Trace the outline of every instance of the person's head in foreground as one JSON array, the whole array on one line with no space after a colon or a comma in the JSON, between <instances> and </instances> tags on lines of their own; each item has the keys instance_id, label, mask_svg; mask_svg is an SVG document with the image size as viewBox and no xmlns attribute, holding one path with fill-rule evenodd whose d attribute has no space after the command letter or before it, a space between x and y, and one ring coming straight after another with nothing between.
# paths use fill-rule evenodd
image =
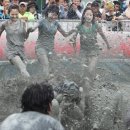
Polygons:
<instances>
[{"instance_id":1,"label":"person's head in foreground","mask_svg":"<svg viewBox=\"0 0 130 130\"><path fill-rule=\"evenodd\" d=\"M47 83L39 83L41 84L35 83L37 84L31 84L24 92L22 96L21 103L23 112L30 111L35 111L45 114L49 114L51 111L51 105L53 104L51 104L54 97L54 94L53 89L51 85Z\"/></svg>"},{"instance_id":2,"label":"person's head in foreground","mask_svg":"<svg viewBox=\"0 0 130 130\"><path fill-rule=\"evenodd\" d=\"M16 113L11 115L5 119L2 123L0 127L0 130L63 130L63 128L61 124L56 120L50 116L49 115L50 111L51 113L51 106L54 95L53 91L52 86L45 82L46 83L42 83L38 84L39 83L32 84L29 86L27 88L24 92L22 96L21 104L22 106L22 113Z\"/></svg>"}]
</instances>

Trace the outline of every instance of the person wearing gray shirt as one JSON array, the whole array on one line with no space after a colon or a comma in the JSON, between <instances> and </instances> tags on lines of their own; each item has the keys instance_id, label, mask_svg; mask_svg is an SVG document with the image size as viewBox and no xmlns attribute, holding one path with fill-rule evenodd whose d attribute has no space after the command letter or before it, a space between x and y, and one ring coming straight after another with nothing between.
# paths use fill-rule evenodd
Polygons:
<instances>
[{"instance_id":1,"label":"person wearing gray shirt","mask_svg":"<svg viewBox=\"0 0 130 130\"><path fill-rule=\"evenodd\" d=\"M37 83L29 85L22 95L21 104L22 108L22 112L13 114L6 118L2 123L0 127L0 130L64 130L64 129L60 122L49 115L51 114L52 110L52 101L54 98L54 93L51 85L46 82L41 82L43 83Z\"/></svg>"},{"instance_id":2,"label":"person wearing gray shirt","mask_svg":"<svg viewBox=\"0 0 130 130\"><path fill-rule=\"evenodd\" d=\"M19 19L18 20L19 8L17 5L12 5L9 10L10 18L10 19L4 22L0 25L0 37L2 33L5 29L7 42L6 45L6 49L7 57L10 61L13 64L17 66L23 76L28 77L30 76L28 72L27 73L26 64L26 58L24 52L24 43L28 36L27 29L26 31L26 26L25 22Z\"/></svg>"},{"instance_id":3,"label":"person wearing gray shirt","mask_svg":"<svg viewBox=\"0 0 130 130\"><path fill-rule=\"evenodd\" d=\"M65 37L66 37L73 33L73 30L72 30L69 32L65 32L57 21L59 13L59 7L56 5L50 5L47 9L45 15L46 16L45 19L43 19L39 20L36 26L32 28L30 28L30 32L34 31L37 27L38 29L38 39L37 39L35 51L38 59L40 63L43 67L43 72L44 76L48 77L49 75L49 63L48 58L49 54L54 54L54 39L57 31L58 31Z\"/></svg>"}]
</instances>

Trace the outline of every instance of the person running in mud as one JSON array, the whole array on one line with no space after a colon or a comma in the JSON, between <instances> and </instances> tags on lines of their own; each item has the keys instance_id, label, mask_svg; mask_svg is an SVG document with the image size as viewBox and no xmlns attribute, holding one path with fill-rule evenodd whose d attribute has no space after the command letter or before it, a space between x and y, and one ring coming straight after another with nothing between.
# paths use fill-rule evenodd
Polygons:
<instances>
[{"instance_id":1,"label":"person running in mud","mask_svg":"<svg viewBox=\"0 0 130 130\"><path fill-rule=\"evenodd\" d=\"M36 47L35 49L38 60L43 67L43 73L45 77L48 77L49 75L49 64L48 57L53 54L55 53L53 51L54 47L54 40L56 32L58 31L65 37L69 36L72 32L73 34L73 30L69 32L68 33L63 30L60 25L57 21L59 14L59 7L57 5L53 4L54 5L51 5L47 8L46 13L46 19L43 19L39 21L37 25L33 28L30 29L31 32L35 30L38 26L39 35L38 33L38 38L36 43Z\"/></svg>"},{"instance_id":2,"label":"person running in mud","mask_svg":"<svg viewBox=\"0 0 130 130\"><path fill-rule=\"evenodd\" d=\"M85 56L85 58L87 62L88 69L88 73L86 73L90 76L88 76L90 80L90 83L92 80L92 84L95 77L95 75L96 65L97 61L100 50L99 46L95 43L97 43L97 32L99 33L105 42L107 46L108 49L110 49L109 43L108 42L101 28L95 21L93 13L91 9L91 8L86 7L84 11L82 16L81 23L77 26L77 30L73 36L73 38L69 41L73 43L73 44L75 48L76 38L79 32L80 36L80 43L81 55Z\"/></svg>"},{"instance_id":3,"label":"person running in mud","mask_svg":"<svg viewBox=\"0 0 130 130\"><path fill-rule=\"evenodd\" d=\"M51 85L45 82L41 83L37 83L29 85L22 95L21 104L22 108L22 112L20 113L16 113L11 115L4 120L0 126L0 130L64 130L64 129L60 123L55 119L50 116L49 116L52 110L52 101L54 97L54 93Z\"/></svg>"},{"instance_id":4,"label":"person running in mud","mask_svg":"<svg viewBox=\"0 0 130 130\"><path fill-rule=\"evenodd\" d=\"M85 130L84 127L85 120L83 111L83 107L81 103L82 95L81 88L83 87L80 87L73 81L66 80L60 84L59 85L59 86L54 89L57 94L56 98L59 102L61 107L60 106L61 111L60 116L61 122L65 129L66 130L78 130L80 129Z\"/></svg>"},{"instance_id":5,"label":"person running in mud","mask_svg":"<svg viewBox=\"0 0 130 130\"><path fill-rule=\"evenodd\" d=\"M6 33L7 43L6 42L7 50L6 48L7 57L10 61L13 64L17 66L21 73L24 77L30 77L30 76L26 68L26 58L24 52L24 43L28 36L27 29L26 31L26 26L25 22L19 19L18 17L19 11L19 7L16 5L12 5L9 9L10 19L4 22L0 25L0 37L2 33L5 30Z\"/></svg>"}]
</instances>

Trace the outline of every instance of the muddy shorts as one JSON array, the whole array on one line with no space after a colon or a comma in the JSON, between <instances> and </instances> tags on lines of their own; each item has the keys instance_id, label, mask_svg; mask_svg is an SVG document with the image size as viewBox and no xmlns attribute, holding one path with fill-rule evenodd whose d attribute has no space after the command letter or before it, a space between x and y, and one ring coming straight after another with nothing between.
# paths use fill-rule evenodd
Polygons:
<instances>
[{"instance_id":1,"label":"muddy shorts","mask_svg":"<svg viewBox=\"0 0 130 130\"><path fill-rule=\"evenodd\" d=\"M12 64L11 60L16 56L19 56L23 62L27 61L27 59L24 52L24 47L18 46L13 47L15 48L6 48L6 53L7 57Z\"/></svg>"},{"instance_id":2,"label":"muddy shorts","mask_svg":"<svg viewBox=\"0 0 130 130\"><path fill-rule=\"evenodd\" d=\"M49 58L53 57L55 54L54 49L53 48L49 48L41 46L36 46L35 49L36 56L38 57L42 55L45 55Z\"/></svg>"},{"instance_id":3,"label":"muddy shorts","mask_svg":"<svg viewBox=\"0 0 130 130\"><path fill-rule=\"evenodd\" d=\"M89 57L98 56L101 52L101 50L98 45L94 45L92 46L88 46L82 47L81 45L81 51L80 52L81 56Z\"/></svg>"}]
</instances>

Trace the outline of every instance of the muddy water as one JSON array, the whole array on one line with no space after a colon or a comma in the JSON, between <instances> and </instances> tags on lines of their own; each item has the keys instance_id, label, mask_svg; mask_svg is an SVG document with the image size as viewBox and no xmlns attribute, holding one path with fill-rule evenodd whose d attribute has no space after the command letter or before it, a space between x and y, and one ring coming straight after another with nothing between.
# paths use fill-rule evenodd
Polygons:
<instances>
[{"instance_id":1,"label":"muddy water","mask_svg":"<svg viewBox=\"0 0 130 130\"><path fill-rule=\"evenodd\" d=\"M70 114L69 116L75 118L74 114L75 115L77 115L76 120L73 120L72 124L73 123L78 124L76 125L72 125L70 129L74 130L78 129L85 130L97 130L125 130L124 125L124 119L126 115L130 105L129 98L130 98L129 93L130 89L128 85L125 84L125 82L119 83L117 79L114 85L112 81L109 77L111 77L113 74L108 71L100 71L101 66L97 68L97 72L99 76L95 81L94 86L95 87L90 87L89 81L84 78L84 66L81 66L79 61L73 60L70 58L66 57L62 57L60 63L55 60L55 62L52 66L52 70L53 74L49 79L49 81L54 87L58 86L61 82L67 79L73 81L77 83L79 87L83 87L84 90L82 96L81 104L77 104L71 107L75 110L75 113ZM17 78L5 79L1 80L0 85L0 117L0 121L1 121L6 118L9 114L16 112L20 112L21 111L20 106L20 99L22 94L24 90L30 83L35 82L40 82L44 80L45 80L43 76L40 75L42 74L37 75L32 73L32 77L29 79L25 79L22 77L18 76ZM30 70L36 72L36 66L31 65L34 67L30 67ZM80 123L76 122L80 120ZM106 79L104 76L108 77ZM65 114L68 116L68 113ZM76 113L80 113L79 115Z\"/></svg>"}]
</instances>

